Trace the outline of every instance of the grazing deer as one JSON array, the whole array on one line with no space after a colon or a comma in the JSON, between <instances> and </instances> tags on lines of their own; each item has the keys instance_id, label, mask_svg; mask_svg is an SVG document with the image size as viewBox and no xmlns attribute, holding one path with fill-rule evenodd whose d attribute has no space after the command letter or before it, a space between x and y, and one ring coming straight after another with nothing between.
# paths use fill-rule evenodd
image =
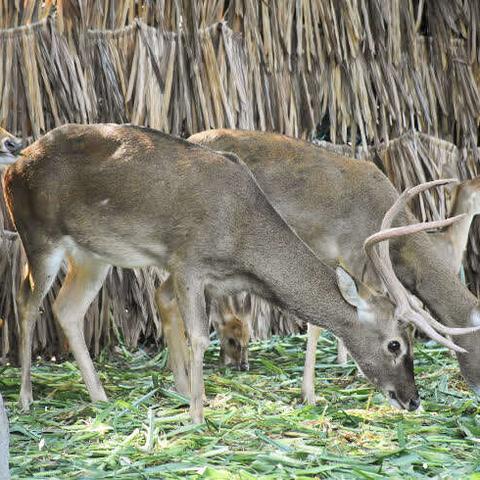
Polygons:
<instances>
[{"instance_id":1,"label":"grazing deer","mask_svg":"<svg viewBox=\"0 0 480 480\"><path fill-rule=\"evenodd\" d=\"M209 343L208 312L212 299L242 291L249 291L305 321L327 327L344 340L351 354L369 379L404 408L417 409L419 400L414 381L411 348L405 324L411 322L433 338L456 351L465 351L444 336L469 333L480 328L448 329L437 323L416 305L409 304L394 312L394 306L386 295L364 296L350 275L340 268L335 271L317 258L270 204L246 165L233 154L213 151L151 129L126 125L102 124L98 125L67 125L55 129L22 151L21 158L7 168L3 177L3 187L7 206L24 246L28 264L17 298L21 334L20 355L22 367L21 405L28 409L32 400L31 377L31 348L33 328L42 301L65 258L69 261L67 275L53 306L53 310L77 362L92 400L107 400L85 344L82 321L88 307L102 285L110 265L129 268L155 265L169 271L190 347L190 408L193 422L203 421L203 355ZM401 234L449 225L453 220L401 227ZM389 271L382 272L382 262L376 262L375 267L389 289ZM383 232L382 241L388 238L388 229Z\"/></svg>"},{"instance_id":2,"label":"grazing deer","mask_svg":"<svg viewBox=\"0 0 480 480\"><path fill-rule=\"evenodd\" d=\"M33 327L42 301L65 258L69 261L67 275L52 307L77 362L92 400L106 400L106 395L95 370L83 337L83 320L86 310L102 285L110 265L130 268L154 265L168 270L190 345L190 408L193 422L203 421L203 357L209 341L207 312L212 299L242 291L250 291L303 320L327 327L344 340L351 354L369 379L404 408L415 409L420 403L414 380L411 347L404 323L412 322L449 347L464 351L435 330L426 312L419 313L408 308L400 312L401 323L394 314L394 306L386 295L364 297L352 278L342 269L335 270L319 260L270 204L247 167L233 154L216 152L150 129L124 125L100 124L96 125L66 125L53 130L22 151L21 157L6 169L2 180L7 205L23 244L28 264L17 298L21 336L20 353L22 376L20 399L23 408L28 409L32 401L31 372L31 354ZM442 334L458 334L457 329L445 329Z\"/></svg>"},{"instance_id":3,"label":"grazing deer","mask_svg":"<svg viewBox=\"0 0 480 480\"><path fill-rule=\"evenodd\" d=\"M2 397L0 394L0 480L6 480L10 479L9 466L9 429L8 420Z\"/></svg>"},{"instance_id":4,"label":"grazing deer","mask_svg":"<svg viewBox=\"0 0 480 480\"><path fill-rule=\"evenodd\" d=\"M373 163L354 160L328 151L308 142L273 133L221 129L202 132L189 137L189 141L210 147L215 150L230 151L242 158L249 167L269 200L288 223L323 261L330 263L341 257L349 267L353 275L378 289L382 289L380 277L369 264L363 249L363 241L375 232L381 222L386 209L394 203L398 195L390 181ZM395 270L403 284L424 303L442 324L453 327L467 327L480 324L480 310L477 299L462 285L443 254L433 247L432 239L437 233L430 235L420 233L395 240L390 249ZM456 352L462 373L473 389L480 395L480 337L478 333L457 338L456 342L469 353ZM314 402L313 379L316 345L319 331L315 325L309 324L308 352L303 391L307 401ZM414 221L410 213L399 213L398 222L407 223ZM468 215L456 227L459 231L468 221Z\"/></svg>"},{"instance_id":5,"label":"grazing deer","mask_svg":"<svg viewBox=\"0 0 480 480\"><path fill-rule=\"evenodd\" d=\"M248 351L248 346L250 337L251 311L251 306L244 304L249 301L250 295L244 296L236 296L225 297L217 299L211 303L210 314L210 318L213 325L217 332L220 343L220 364L223 366L232 366L237 369L243 371L249 370Z\"/></svg>"},{"instance_id":6,"label":"grazing deer","mask_svg":"<svg viewBox=\"0 0 480 480\"><path fill-rule=\"evenodd\" d=\"M465 214L463 218L451 225L443 231L432 231L429 235L435 247L450 266L453 272L458 273L461 268L462 262L467 246L470 227L475 216L480 213L480 175L475 178L463 182L452 187L453 201L449 216L453 217ZM316 349L322 329L309 323L308 328L307 345L304 374L302 389L304 399L310 404L315 404L314 382L316 357ZM343 342L339 339L337 345L337 363L342 364L346 363L348 352Z\"/></svg>"}]
</instances>

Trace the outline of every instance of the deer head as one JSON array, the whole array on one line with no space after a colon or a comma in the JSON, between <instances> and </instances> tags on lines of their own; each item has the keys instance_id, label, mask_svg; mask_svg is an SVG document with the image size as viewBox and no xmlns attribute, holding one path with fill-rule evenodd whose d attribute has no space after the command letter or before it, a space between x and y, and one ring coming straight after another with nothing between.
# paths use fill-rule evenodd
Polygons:
<instances>
[{"instance_id":1,"label":"deer head","mask_svg":"<svg viewBox=\"0 0 480 480\"><path fill-rule=\"evenodd\" d=\"M4 129L0 127L0 164L9 164L15 161L18 154L24 145L22 140L12 135Z\"/></svg>"},{"instance_id":2,"label":"deer head","mask_svg":"<svg viewBox=\"0 0 480 480\"><path fill-rule=\"evenodd\" d=\"M237 315L233 306L226 297L212 302L210 313L210 318L217 333L220 343L220 364L223 366L232 366L237 369L243 371L249 370L248 351L248 347L250 336L249 323L246 319L241 318Z\"/></svg>"}]
</instances>

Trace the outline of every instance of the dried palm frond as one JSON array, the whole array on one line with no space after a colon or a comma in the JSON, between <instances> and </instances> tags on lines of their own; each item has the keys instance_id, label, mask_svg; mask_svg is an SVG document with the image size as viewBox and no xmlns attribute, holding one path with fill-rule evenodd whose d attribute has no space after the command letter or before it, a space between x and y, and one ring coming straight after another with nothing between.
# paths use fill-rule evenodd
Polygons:
<instances>
[{"instance_id":1,"label":"dried palm frond","mask_svg":"<svg viewBox=\"0 0 480 480\"><path fill-rule=\"evenodd\" d=\"M399 189L441 176L442 169L453 168L463 180L478 174L480 105L480 2L473 0L377 0L336 1L170 0L50 0L45 2L4 0L0 4L0 125L18 136L34 139L52 128L68 122L87 123L109 121L143 124L182 136L208 128L219 127L272 130L300 137L312 137L317 124L328 115L330 140L350 145L341 147L344 154L352 154L358 139L362 146L356 149L356 157L370 159L380 165ZM162 278L158 272L124 272L113 268L101 293L89 310L85 335L94 354L118 334L132 347L144 340L160 341L161 326L152 302L154 287ZM20 277L22 258L19 240L0 239L0 317L8 320L0 333L1 354L4 359L16 341L17 317L13 300ZM51 317L51 303L60 284L59 279L46 300L35 338L36 351L50 353L61 351L63 341ZM443 218L448 210L448 198L441 192L425 192L412 208L423 220ZM254 329L260 337L273 330L296 331L298 326L258 300L259 320ZM472 291L480 291L479 220L473 225L465 271Z\"/></svg>"}]
</instances>

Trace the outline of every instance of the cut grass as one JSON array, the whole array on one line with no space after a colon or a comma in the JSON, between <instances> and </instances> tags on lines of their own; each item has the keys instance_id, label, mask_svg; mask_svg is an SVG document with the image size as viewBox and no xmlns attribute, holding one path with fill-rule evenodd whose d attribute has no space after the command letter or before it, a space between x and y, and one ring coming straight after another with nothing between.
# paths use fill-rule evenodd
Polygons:
<instances>
[{"instance_id":1,"label":"cut grass","mask_svg":"<svg viewBox=\"0 0 480 480\"><path fill-rule=\"evenodd\" d=\"M356 373L355 365L338 366L334 364L335 353L331 337L326 335L320 341L316 383L318 402L316 408L300 404L300 389L305 337L276 338L251 345L251 372L244 373L217 369L218 347L215 343L205 358L206 391L209 400L205 425L191 425L185 399L172 391L172 375L165 369L166 351L153 358L140 351L134 354L123 351L96 364L111 402L90 404L77 368L71 363L38 362L33 371L35 403L30 413L22 414L16 406L20 382L18 368L5 367L0 373L0 390L5 398L10 415L12 478L19 479L191 479L299 479L322 478L349 479L461 478L480 480L480 406L460 377L457 363L442 348L418 344L416 350L416 374L425 410L418 413L400 412L389 407L381 394Z\"/></svg>"}]
</instances>

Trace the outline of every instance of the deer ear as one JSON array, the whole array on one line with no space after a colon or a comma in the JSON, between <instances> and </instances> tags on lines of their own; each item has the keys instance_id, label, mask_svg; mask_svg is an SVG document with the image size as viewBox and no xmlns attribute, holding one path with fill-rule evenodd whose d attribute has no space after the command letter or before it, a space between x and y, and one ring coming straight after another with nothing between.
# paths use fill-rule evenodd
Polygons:
<instances>
[{"instance_id":1,"label":"deer ear","mask_svg":"<svg viewBox=\"0 0 480 480\"><path fill-rule=\"evenodd\" d=\"M360 295L358 291L357 286L354 280L346 270L339 266L338 265L336 269L337 283L340 291L342 295L346 302L358 309L363 308L365 304L364 300Z\"/></svg>"}]
</instances>

